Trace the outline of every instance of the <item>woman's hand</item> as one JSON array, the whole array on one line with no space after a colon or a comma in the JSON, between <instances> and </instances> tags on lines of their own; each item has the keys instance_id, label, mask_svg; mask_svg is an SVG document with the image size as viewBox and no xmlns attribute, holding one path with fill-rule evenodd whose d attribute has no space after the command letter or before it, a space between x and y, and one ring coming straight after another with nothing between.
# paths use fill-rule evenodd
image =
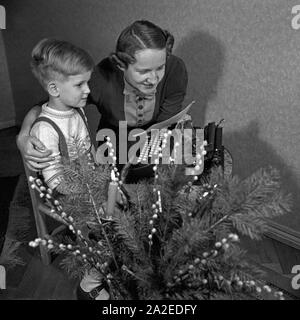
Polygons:
<instances>
[{"instance_id":1,"label":"woman's hand","mask_svg":"<svg viewBox=\"0 0 300 320\"><path fill-rule=\"evenodd\" d=\"M28 168L33 171L38 171L48 167L51 164L47 163L54 160L54 158L50 156L52 151L45 148L45 147L41 141L34 137L23 135L19 135L17 138L17 144L19 149Z\"/></svg>"}]
</instances>

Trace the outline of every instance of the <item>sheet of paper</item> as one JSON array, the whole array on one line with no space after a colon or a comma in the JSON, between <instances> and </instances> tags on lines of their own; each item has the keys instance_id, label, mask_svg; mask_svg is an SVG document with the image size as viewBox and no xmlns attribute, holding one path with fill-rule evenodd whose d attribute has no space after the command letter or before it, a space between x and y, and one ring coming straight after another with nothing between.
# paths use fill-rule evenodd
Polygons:
<instances>
[{"instance_id":1,"label":"sheet of paper","mask_svg":"<svg viewBox=\"0 0 300 320\"><path fill-rule=\"evenodd\" d=\"M178 122L190 109L191 107L195 102L196 101L192 101L188 106L178 113L172 117L168 119L161 122L155 124L148 128L147 131L149 131L152 129L161 129L166 128L173 124Z\"/></svg>"},{"instance_id":2,"label":"sheet of paper","mask_svg":"<svg viewBox=\"0 0 300 320\"><path fill-rule=\"evenodd\" d=\"M196 101L192 101L190 104L181 111L175 115L168 119L158 123L154 124L147 129L146 132L150 132L153 129L163 129L168 127L176 123L187 114L191 107L195 102ZM144 133L140 133L135 135L133 136L136 137L141 135Z\"/></svg>"}]
</instances>

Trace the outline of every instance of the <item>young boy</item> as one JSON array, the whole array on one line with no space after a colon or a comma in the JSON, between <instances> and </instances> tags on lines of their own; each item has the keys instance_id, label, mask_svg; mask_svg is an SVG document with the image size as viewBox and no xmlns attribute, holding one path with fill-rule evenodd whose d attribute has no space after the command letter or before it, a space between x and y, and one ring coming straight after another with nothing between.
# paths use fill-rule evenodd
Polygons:
<instances>
[{"instance_id":1,"label":"young boy","mask_svg":"<svg viewBox=\"0 0 300 320\"><path fill-rule=\"evenodd\" d=\"M90 91L88 84L94 66L94 62L88 53L68 42L52 39L42 39L34 48L32 52L31 68L33 73L48 94L49 97L48 102L42 105L42 110L39 116L34 123L31 129L30 135L36 137L44 144L46 148L52 150L55 160L50 162L50 166L42 170L42 174L46 184L52 189L56 190L60 193L64 193L62 186L64 179L62 163L63 157L71 161L76 160L78 153L78 147L84 152L91 153L93 149L90 137L87 121L83 111ZM92 272L88 272L82 280L78 289L78 294L82 299L86 296L91 296L95 299L107 300L110 296L101 284L101 279L97 279Z\"/></svg>"},{"instance_id":2,"label":"young boy","mask_svg":"<svg viewBox=\"0 0 300 320\"><path fill-rule=\"evenodd\" d=\"M88 96L90 91L88 84L94 64L92 58L83 50L67 42L53 39L43 39L33 48L32 55L31 65L33 73L43 87L48 92L49 99L47 103L43 104L41 113L33 125L31 129L30 135L40 139L47 148L52 150L55 160L50 162L50 166L42 170L42 174L47 185L51 188L63 193L59 186L63 180L62 161L62 157L67 157L71 161L76 159L77 154L74 148L76 142L83 151L91 152L92 146L86 121L83 111Z\"/></svg>"}]
</instances>

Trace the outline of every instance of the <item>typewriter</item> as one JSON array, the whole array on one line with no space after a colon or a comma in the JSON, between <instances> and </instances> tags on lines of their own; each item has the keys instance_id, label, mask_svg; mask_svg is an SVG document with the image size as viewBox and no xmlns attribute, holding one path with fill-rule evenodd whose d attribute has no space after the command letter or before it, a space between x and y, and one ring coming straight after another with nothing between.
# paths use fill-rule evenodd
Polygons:
<instances>
[{"instance_id":1,"label":"typewriter","mask_svg":"<svg viewBox=\"0 0 300 320\"><path fill-rule=\"evenodd\" d=\"M200 143L196 140L206 140L207 144L204 148L207 153L203 156L202 167L196 171L195 170L196 163L182 164L186 166L186 174L191 174L206 177L214 166L220 166L224 169L224 161L225 157L228 158L229 153L225 149L222 142L223 129L221 126L222 120L217 124L213 121L203 128L198 128L193 126L192 121L189 119L177 123L175 126L179 129L190 129L191 134L192 156L194 157L200 152L199 147ZM158 130L153 130L149 131L140 152L136 157L133 162L127 170L125 183L135 183L142 179L153 178L154 176L153 166L155 165L155 159L159 159L159 154L163 149L163 141L167 133L170 128L165 128ZM174 148L174 142L171 142L171 155ZM164 161L160 159L160 163L168 163L168 158ZM230 166L226 167L227 173L231 172Z\"/></svg>"}]
</instances>

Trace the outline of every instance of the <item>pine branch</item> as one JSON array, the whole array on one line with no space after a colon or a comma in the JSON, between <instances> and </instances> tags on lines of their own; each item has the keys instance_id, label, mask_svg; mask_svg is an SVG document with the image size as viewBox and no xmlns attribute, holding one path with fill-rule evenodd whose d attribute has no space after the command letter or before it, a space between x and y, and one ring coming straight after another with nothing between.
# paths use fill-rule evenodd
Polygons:
<instances>
[{"instance_id":1,"label":"pine branch","mask_svg":"<svg viewBox=\"0 0 300 320\"><path fill-rule=\"evenodd\" d=\"M117 205L111 218L107 219L105 210L111 167L91 165L86 157L79 157L77 164L71 164L66 171L67 175L65 188L80 193L70 194L61 199L68 220L77 237L71 247L56 243L57 248L63 252L69 253L63 261L64 268L70 273L80 277L85 269L94 267L109 281L111 296L119 298L161 299L235 299L252 298L254 288L248 279L259 276L258 270L246 261L244 253L237 244L237 236L231 233L235 229L253 239L259 239L267 225L267 219L280 215L290 210L291 204L290 197L283 194L280 189L278 172L274 170L260 170L242 182L236 177L224 176L221 169L212 169L210 174L206 176L207 185L193 186L193 178L184 175L185 166L158 165L157 171L158 177L154 181L145 181L134 186L124 186L130 199L126 210ZM53 246L53 243L38 239L33 245L43 244ZM135 283L135 290L130 289L129 283ZM83 232L78 232L79 225Z\"/></svg>"},{"instance_id":2,"label":"pine branch","mask_svg":"<svg viewBox=\"0 0 300 320\"><path fill-rule=\"evenodd\" d=\"M25 265L25 263L18 254L18 250L22 243L6 237L5 240L0 257L0 265L4 265L8 268L12 268L16 266L17 265Z\"/></svg>"},{"instance_id":3,"label":"pine branch","mask_svg":"<svg viewBox=\"0 0 300 320\"><path fill-rule=\"evenodd\" d=\"M70 277L71 278L78 279L82 279L83 276L87 266L80 261L78 261L77 257L72 254L68 254L70 255L65 256L60 263L60 267L61 266L63 270L65 270Z\"/></svg>"},{"instance_id":4,"label":"pine branch","mask_svg":"<svg viewBox=\"0 0 300 320\"><path fill-rule=\"evenodd\" d=\"M233 225L240 233L249 237L254 240L260 240L263 234L266 229L267 225L265 221L259 218L255 217L248 216L241 214L231 215L230 220L232 221Z\"/></svg>"},{"instance_id":5,"label":"pine branch","mask_svg":"<svg viewBox=\"0 0 300 320\"><path fill-rule=\"evenodd\" d=\"M120 268L119 267L117 263L113 248L111 244L107 234L104 227L103 226L100 216L99 211L98 211L92 194L90 188L89 190L89 186L87 183L87 187L90 197L90 199L94 208L94 211L97 217L98 222L101 228L107 244L110 250L112 257L113 260L115 264L116 268Z\"/></svg>"},{"instance_id":6,"label":"pine branch","mask_svg":"<svg viewBox=\"0 0 300 320\"><path fill-rule=\"evenodd\" d=\"M140 248L141 249L136 240L136 237L134 225L134 217L133 217L118 210L115 210L114 221L116 222L115 229L117 232L118 236L120 236L123 240L129 250L136 256L138 256L141 252Z\"/></svg>"}]
</instances>

